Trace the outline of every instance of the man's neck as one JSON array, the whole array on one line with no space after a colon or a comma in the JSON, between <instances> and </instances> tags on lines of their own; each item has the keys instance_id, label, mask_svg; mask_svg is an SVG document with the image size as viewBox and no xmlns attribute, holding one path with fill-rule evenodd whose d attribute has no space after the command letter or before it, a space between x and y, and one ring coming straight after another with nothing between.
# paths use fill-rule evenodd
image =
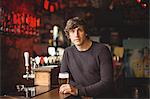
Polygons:
<instances>
[{"instance_id":1,"label":"man's neck","mask_svg":"<svg viewBox=\"0 0 150 99\"><path fill-rule=\"evenodd\" d=\"M80 51L87 51L92 45L92 41L89 39L87 39L82 45L78 46L75 47Z\"/></svg>"}]
</instances>

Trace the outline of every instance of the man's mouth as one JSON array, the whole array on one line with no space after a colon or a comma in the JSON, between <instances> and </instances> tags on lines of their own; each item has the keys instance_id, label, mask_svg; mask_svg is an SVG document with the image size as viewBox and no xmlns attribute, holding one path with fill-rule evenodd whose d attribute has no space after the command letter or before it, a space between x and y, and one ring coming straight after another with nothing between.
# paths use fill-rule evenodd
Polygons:
<instances>
[{"instance_id":1,"label":"man's mouth","mask_svg":"<svg viewBox=\"0 0 150 99\"><path fill-rule=\"evenodd\" d=\"M74 39L74 41L79 41L79 39Z\"/></svg>"}]
</instances>

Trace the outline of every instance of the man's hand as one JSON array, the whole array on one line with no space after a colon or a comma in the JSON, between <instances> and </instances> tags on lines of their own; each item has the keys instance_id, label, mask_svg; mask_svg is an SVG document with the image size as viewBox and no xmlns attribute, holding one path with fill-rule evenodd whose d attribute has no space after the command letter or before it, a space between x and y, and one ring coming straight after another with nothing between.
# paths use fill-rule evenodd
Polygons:
<instances>
[{"instance_id":1,"label":"man's hand","mask_svg":"<svg viewBox=\"0 0 150 99\"><path fill-rule=\"evenodd\" d=\"M60 86L59 91L59 92L64 94L69 93L76 96L78 95L78 89L69 84L64 84Z\"/></svg>"}]
</instances>

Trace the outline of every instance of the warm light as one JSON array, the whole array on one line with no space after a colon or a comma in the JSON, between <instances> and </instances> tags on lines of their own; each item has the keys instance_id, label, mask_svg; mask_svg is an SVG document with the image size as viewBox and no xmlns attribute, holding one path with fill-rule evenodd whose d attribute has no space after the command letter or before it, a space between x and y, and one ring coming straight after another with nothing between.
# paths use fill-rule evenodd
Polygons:
<instances>
[{"instance_id":1,"label":"warm light","mask_svg":"<svg viewBox=\"0 0 150 99\"><path fill-rule=\"evenodd\" d=\"M36 17L34 17L33 20L33 27L37 28L36 27Z\"/></svg>"},{"instance_id":2,"label":"warm light","mask_svg":"<svg viewBox=\"0 0 150 99\"><path fill-rule=\"evenodd\" d=\"M29 15L27 15L26 20L27 25L29 22Z\"/></svg>"},{"instance_id":3,"label":"warm light","mask_svg":"<svg viewBox=\"0 0 150 99\"><path fill-rule=\"evenodd\" d=\"M24 14L22 14L21 19L22 24L26 23L25 22L25 18Z\"/></svg>"},{"instance_id":4,"label":"warm light","mask_svg":"<svg viewBox=\"0 0 150 99\"><path fill-rule=\"evenodd\" d=\"M119 62L119 56L116 56L116 61Z\"/></svg>"},{"instance_id":5,"label":"warm light","mask_svg":"<svg viewBox=\"0 0 150 99\"><path fill-rule=\"evenodd\" d=\"M41 26L40 25L40 18L38 18L37 21L37 27Z\"/></svg>"},{"instance_id":6,"label":"warm light","mask_svg":"<svg viewBox=\"0 0 150 99\"><path fill-rule=\"evenodd\" d=\"M33 27L33 17L31 15L30 20L30 26Z\"/></svg>"},{"instance_id":7,"label":"warm light","mask_svg":"<svg viewBox=\"0 0 150 99\"><path fill-rule=\"evenodd\" d=\"M32 16L29 16L28 21L28 23L31 27L31 24Z\"/></svg>"},{"instance_id":8,"label":"warm light","mask_svg":"<svg viewBox=\"0 0 150 99\"><path fill-rule=\"evenodd\" d=\"M20 34L21 33L20 26L21 25L18 25L17 30L18 34Z\"/></svg>"},{"instance_id":9,"label":"warm light","mask_svg":"<svg viewBox=\"0 0 150 99\"><path fill-rule=\"evenodd\" d=\"M44 3L44 9L51 11L49 12L54 12L59 10L60 9L64 9L65 8L65 4L64 4L63 0L45 0Z\"/></svg>"},{"instance_id":10,"label":"warm light","mask_svg":"<svg viewBox=\"0 0 150 99\"><path fill-rule=\"evenodd\" d=\"M20 26L21 22L20 15L18 12L17 17L17 22Z\"/></svg>"},{"instance_id":11,"label":"warm light","mask_svg":"<svg viewBox=\"0 0 150 99\"><path fill-rule=\"evenodd\" d=\"M54 5L50 5L50 12L54 12Z\"/></svg>"},{"instance_id":12,"label":"warm light","mask_svg":"<svg viewBox=\"0 0 150 99\"><path fill-rule=\"evenodd\" d=\"M43 66L44 64L44 57L42 55L40 58L40 62Z\"/></svg>"},{"instance_id":13,"label":"warm light","mask_svg":"<svg viewBox=\"0 0 150 99\"><path fill-rule=\"evenodd\" d=\"M13 23L16 24L17 22L17 16L14 12L13 14Z\"/></svg>"},{"instance_id":14,"label":"warm light","mask_svg":"<svg viewBox=\"0 0 150 99\"><path fill-rule=\"evenodd\" d=\"M47 11L48 10L49 2L50 1L46 0L44 2L44 7Z\"/></svg>"},{"instance_id":15,"label":"warm light","mask_svg":"<svg viewBox=\"0 0 150 99\"><path fill-rule=\"evenodd\" d=\"M147 6L147 4L145 3L143 3L141 4L142 8L146 8Z\"/></svg>"},{"instance_id":16,"label":"warm light","mask_svg":"<svg viewBox=\"0 0 150 99\"><path fill-rule=\"evenodd\" d=\"M141 3L141 0L136 0L137 3Z\"/></svg>"}]
</instances>

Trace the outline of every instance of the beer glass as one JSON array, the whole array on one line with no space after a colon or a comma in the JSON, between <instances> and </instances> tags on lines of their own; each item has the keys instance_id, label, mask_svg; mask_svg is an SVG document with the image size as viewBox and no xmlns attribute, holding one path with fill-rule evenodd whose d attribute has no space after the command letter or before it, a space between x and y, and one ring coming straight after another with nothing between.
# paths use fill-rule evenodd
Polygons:
<instances>
[{"instance_id":1,"label":"beer glass","mask_svg":"<svg viewBox=\"0 0 150 99\"><path fill-rule=\"evenodd\" d=\"M58 80L58 81L60 87L62 84L68 84L69 82L69 73L67 72L62 72L64 73L59 73Z\"/></svg>"}]
</instances>

